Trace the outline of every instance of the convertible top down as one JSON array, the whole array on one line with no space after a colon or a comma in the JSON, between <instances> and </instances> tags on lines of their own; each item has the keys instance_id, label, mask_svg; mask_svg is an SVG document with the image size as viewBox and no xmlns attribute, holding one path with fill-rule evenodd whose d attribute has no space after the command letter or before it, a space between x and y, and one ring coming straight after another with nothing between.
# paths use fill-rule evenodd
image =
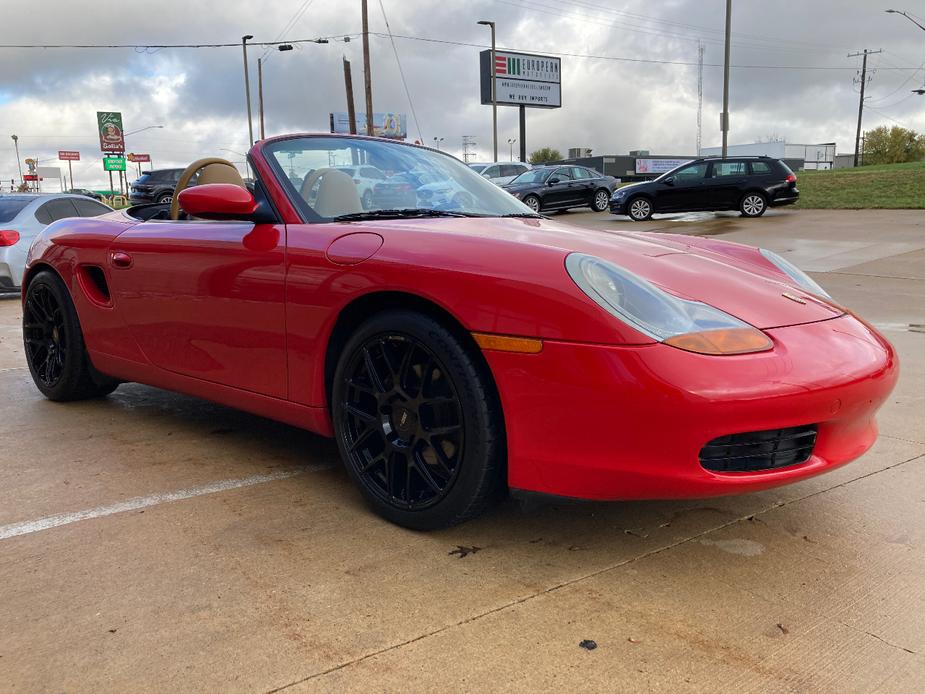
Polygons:
<instances>
[{"instance_id":1,"label":"convertible top down","mask_svg":"<svg viewBox=\"0 0 925 694\"><path fill-rule=\"evenodd\" d=\"M143 205L97 218L63 220L48 227L31 247L23 284L25 351L36 386L52 400L108 395L123 381L140 382L205 398L335 437L347 469L373 509L392 521L411 528L437 528L470 519L506 489L602 500L696 497L746 492L794 482L844 464L865 452L876 438L875 412L891 392L899 372L891 345L867 324L837 304L808 276L774 253L713 239L661 234L592 232L547 220L445 153L377 138L325 135L287 135L256 143L248 156L255 180L246 184L232 164L220 159L203 159L184 170L171 203ZM384 172L382 181L360 192L347 171L364 164ZM415 188L415 181L444 181L455 194L439 200Z\"/></svg>"}]
</instances>

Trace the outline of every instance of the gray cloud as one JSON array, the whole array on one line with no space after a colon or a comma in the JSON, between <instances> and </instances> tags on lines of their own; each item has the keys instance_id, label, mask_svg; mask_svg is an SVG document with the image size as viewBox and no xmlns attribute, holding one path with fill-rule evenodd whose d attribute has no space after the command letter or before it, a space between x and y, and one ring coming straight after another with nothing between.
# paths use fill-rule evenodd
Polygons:
<instances>
[{"instance_id":1,"label":"gray cloud","mask_svg":"<svg viewBox=\"0 0 925 694\"><path fill-rule=\"evenodd\" d=\"M129 148L153 154L155 166L182 165L199 156L246 148L246 126L240 49L137 51L129 50L4 50L0 93L0 177L7 179L16 171L9 134L19 133L22 155L53 159L58 149L81 149L84 160L77 168L80 184L102 183L94 126L95 110L123 110L127 130L159 123L168 127L135 135ZM706 43L706 63L722 63L723 4L720 0L633 1L609 5L583 0L512 0L453 2L384 0L393 33L485 45L489 33L476 20L495 19L500 47L696 63L698 38ZM869 0L782 1L769 13L766 4L735 0L733 64L748 65L855 67L846 54L865 47L885 50L870 60L874 68L865 127L896 122L925 131L925 99L908 91L925 82L925 70L913 74L888 68L917 66L925 60L921 30ZM668 154L693 154L696 131L697 67L563 57L563 109L528 112L528 148L588 146L601 153L640 148ZM244 32L272 41L302 4L302 0L261 4L236 0L194 3L165 0L154 13L149 3L96 2L92 14L82 4L57 0L29 5L4 0L1 43L160 43L237 41ZM839 151L852 151L857 102L852 70L762 69L742 67L732 71L732 142L750 142L773 134L794 142L838 141ZM459 154L462 134L476 135L480 159L490 155L490 108L478 104L478 48L395 39L426 143L444 136L444 147ZM346 110L340 57L352 60L357 106L362 109L362 65L360 40L323 45L307 44L292 52L270 54L265 73L268 133L326 129L329 111ZM360 27L358 0L315 0L285 38L357 33ZM374 108L409 113L409 135L418 137L388 38L372 37ZM704 71L704 145L717 144L723 69L709 66ZM499 153L507 157L507 137L518 137L516 109L501 108ZM378 0L370 1L372 31L385 31ZM909 11L925 14L922 0L900 0ZM251 51L254 78L260 48Z\"/></svg>"}]
</instances>

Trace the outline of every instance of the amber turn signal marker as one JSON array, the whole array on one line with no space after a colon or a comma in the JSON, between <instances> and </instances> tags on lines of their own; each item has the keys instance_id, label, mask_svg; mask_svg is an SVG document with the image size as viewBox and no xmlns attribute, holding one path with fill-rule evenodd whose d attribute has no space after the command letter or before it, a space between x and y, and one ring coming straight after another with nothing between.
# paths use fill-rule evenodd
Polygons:
<instances>
[{"instance_id":1,"label":"amber turn signal marker","mask_svg":"<svg viewBox=\"0 0 925 694\"><path fill-rule=\"evenodd\" d=\"M754 328L734 328L703 331L679 335L667 339L662 343L687 351L701 354L714 355L732 355L766 351L773 347L771 340L762 332Z\"/></svg>"},{"instance_id":2,"label":"amber turn signal marker","mask_svg":"<svg viewBox=\"0 0 925 694\"><path fill-rule=\"evenodd\" d=\"M472 333L473 337L481 349L488 350L534 354L541 352L543 348L543 343L540 339L509 336L480 333Z\"/></svg>"}]
</instances>

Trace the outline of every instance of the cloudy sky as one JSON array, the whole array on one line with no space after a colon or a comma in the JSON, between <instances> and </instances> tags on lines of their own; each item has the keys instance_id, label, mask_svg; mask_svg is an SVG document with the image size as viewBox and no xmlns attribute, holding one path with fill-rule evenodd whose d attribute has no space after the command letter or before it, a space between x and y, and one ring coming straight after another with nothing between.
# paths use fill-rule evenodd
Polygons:
<instances>
[{"instance_id":1,"label":"cloudy sky","mask_svg":"<svg viewBox=\"0 0 925 694\"><path fill-rule=\"evenodd\" d=\"M722 101L723 0L381 0L369 0L371 32L385 33L384 6L417 117L416 124L388 36L371 36L374 111L407 112L409 136L429 144L443 136L445 149L461 154L461 135L475 135L479 160L491 156L491 109L478 104L478 51L488 43L489 31L475 22L485 18L497 22L499 47L562 55L563 108L527 112L527 149L590 147L597 153L624 153L631 149L648 149L654 154L693 155L696 139L698 40L705 45L703 146L719 145L718 116ZM96 110L121 110L127 132L151 125L165 125L127 138L129 151L151 153L155 167L182 166L201 156L216 155L239 161L248 144L241 48L175 49L0 49L0 177L5 183L18 174L10 134L18 134L21 155L54 164L59 149L79 149L83 160L75 167L75 185L92 186L104 183L94 125ZM846 56L863 48L884 50L871 58L865 128L897 124L925 132L925 98L909 91L925 84L925 32L901 16L883 12L894 2L925 24L925 0L777 0L772 11L758 0L734 0L731 93L731 143L745 143L776 136L797 143L837 142L838 152L852 152L858 100L856 73L861 59ZM157 3L98 0L91 5L64 0L24 3L1 0L0 44L156 44L237 42L245 32L258 41L340 36L326 45L302 44L289 53L269 52L264 76L268 134L328 129L328 112L346 110L341 57L352 60L358 109L363 108L360 0L161 0ZM516 108L499 108L500 156L509 157L507 138L518 137ZM254 73L260 48L249 51Z\"/></svg>"}]
</instances>

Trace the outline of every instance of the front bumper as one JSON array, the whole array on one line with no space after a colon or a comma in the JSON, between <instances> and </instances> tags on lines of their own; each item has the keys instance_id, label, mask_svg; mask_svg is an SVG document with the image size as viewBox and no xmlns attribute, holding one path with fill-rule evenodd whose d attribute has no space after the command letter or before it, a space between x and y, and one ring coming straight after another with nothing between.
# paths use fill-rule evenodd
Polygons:
<instances>
[{"instance_id":1,"label":"front bumper","mask_svg":"<svg viewBox=\"0 0 925 694\"><path fill-rule=\"evenodd\" d=\"M888 342L855 317L847 316L811 324L767 330L775 345L772 351L747 355L715 357L693 354L660 344L618 347L546 341L542 352L534 355L485 351L504 406L508 445L508 481L511 488L566 497L604 500L709 497L755 491L794 482L821 473L858 458L874 443L877 431L874 414L892 390L898 376L898 359ZM806 462L774 470L730 473L711 472L701 465L698 454L708 441L731 434L791 427L815 423L819 430L813 454Z\"/></svg>"},{"instance_id":2,"label":"front bumper","mask_svg":"<svg viewBox=\"0 0 925 694\"><path fill-rule=\"evenodd\" d=\"M618 199L611 198L609 204L609 209L612 214L625 215L626 213L625 208L626 198L622 198Z\"/></svg>"}]
</instances>

